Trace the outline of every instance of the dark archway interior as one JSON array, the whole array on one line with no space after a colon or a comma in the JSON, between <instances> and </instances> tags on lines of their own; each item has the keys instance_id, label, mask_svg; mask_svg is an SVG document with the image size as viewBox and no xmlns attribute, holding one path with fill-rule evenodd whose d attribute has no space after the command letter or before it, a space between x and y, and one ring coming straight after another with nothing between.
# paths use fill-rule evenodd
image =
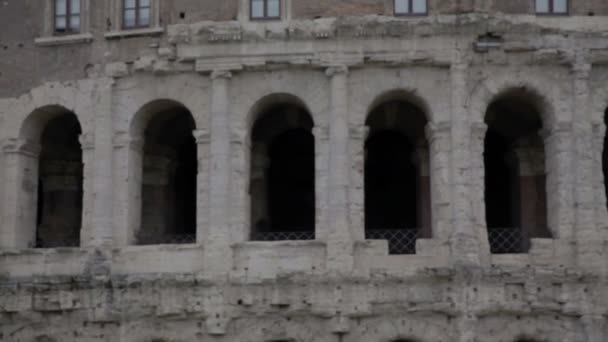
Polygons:
<instances>
[{"instance_id":1,"label":"dark archway interior","mask_svg":"<svg viewBox=\"0 0 608 342\"><path fill-rule=\"evenodd\" d=\"M608 130L607 130L604 137L604 140L602 156L602 167L604 179L604 185L606 197L608 198ZM604 123L607 127L608 125L608 108L607 108L604 114ZM608 200L606 204L608 208Z\"/></svg>"},{"instance_id":2,"label":"dark archway interior","mask_svg":"<svg viewBox=\"0 0 608 342\"><path fill-rule=\"evenodd\" d=\"M364 168L365 196L365 221L366 239L389 239L389 253L394 254L406 254L415 253L415 241L417 237L430 237L430 180L428 172L428 146L425 136L426 116L418 107L408 102L396 100L382 103L371 112L366 123L370 130L365 145L365 164Z\"/></svg>"},{"instance_id":3,"label":"dark archway interior","mask_svg":"<svg viewBox=\"0 0 608 342\"><path fill-rule=\"evenodd\" d=\"M412 160L413 147L405 135L397 131L391 130L385 130L370 137L366 142L365 181L365 206L366 210L365 221L366 229L417 229L417 214L416 210L417 192L417 179L416 168Z\"/></svg>"},{"instance_id":4,"label":"dark archway interior","mask_svg":"<svg viewBox=\"0 0 608 342\"><path fill-rule=\"evenodd\" d=\"M196 197L198 165L197 148L193 134L195 126L191 113L183 107L177 106L152 117L145 131L145 141L143 161L142 198L142 211L141 228L138 235L138 244L187 243L194 243L196 239Z\"/></svg>"},{"instance_id":5,"label":"dark archway interior","mask_svg":"<svg viewBox=\"0 0 608 342\"><path fill-rule=\"evenodd\" d=\"M290 104L280 104L272 107L264 112L254 125L252 135L252 163L250 191L251 197L251 213L253 225L252 240L293 240L314 239L315 215L315 160L314 137L312 133L313 122L311 117L302 107Z\"/></svg>"},{"instance_id":6,"label":"dark archway interior","mask_svg":"<svg viewBox=\"0 0 608 342\"><path fill-rule=\"evenodd\" d=\"M504 94L491 103L486 114L486 121L488 128L484 143L485 187L485 195L486 217L491 249L493 253L521 253L529 250L529 238L534 237L551 237L547 227L546 206L546 185L544 163L544 143L539 134L542 127L541 115L537 107L541 100L523 89L515 89Z\"/></svg>"},{"instance_id":7,"label":"dark archway interior","mask_svg":"<svg viewBox=\"0 0 608 342\"><path fill-rule=\"evenodd\" d=\"M82 215L83 185L83 172L82 151L79 139L81 128L76 115L70 112L66 112L53 118L46 124L41 137L41 151L39 164L38 195L36 243L36 247L70 247L79 246Z\"/></svg>"}]
</instances>

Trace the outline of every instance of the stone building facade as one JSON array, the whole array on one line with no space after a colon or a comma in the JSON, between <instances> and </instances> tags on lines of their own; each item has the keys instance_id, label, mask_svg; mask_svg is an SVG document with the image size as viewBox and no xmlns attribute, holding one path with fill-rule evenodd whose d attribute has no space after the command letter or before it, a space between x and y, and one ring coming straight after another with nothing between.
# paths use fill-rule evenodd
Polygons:
<instances>
[{"instance_id":1,"label":"stone building facade","mask_svg":"<svg viewBox=\"0 0 608 342\"><path fill-rule=\"evenodd\" d=\"M608 102L608 3L604 0L568 0L565 13L560 11L561 0L307 0L173 0L105 1L3 0L0 11L0 341L42 341L437 342L603 342L608 341L608 216L604 176L608 167L605 139Z\"/></svg>"}]
</instances>

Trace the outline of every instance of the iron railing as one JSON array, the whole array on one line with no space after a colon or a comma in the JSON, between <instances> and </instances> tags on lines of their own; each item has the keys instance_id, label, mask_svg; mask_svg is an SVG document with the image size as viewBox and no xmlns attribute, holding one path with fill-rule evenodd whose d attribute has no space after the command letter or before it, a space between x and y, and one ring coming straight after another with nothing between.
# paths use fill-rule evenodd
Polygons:
<instances>
[{"instance_id":1,"label":"iron railing","mask_svg":"<svg viewBox=\"0 0 608 342\"><path fill-rule=\"evenodd\" d=\"M519 253L524 252L522 229L515 227L511 227L509 228L488 228L488 236L491 253L496 254Z\"/></svg>"},{"instance_id":2,"label":"iron railing","mask_svg":"<svg viewBox=\"0 0 608 342\"><path fill-rule=\"evenodd\" d=\"M155 235L149 234L151 235L138 235L138 245L146 245L169 244L191 244L196 243L196 234L161 234Z\"/></svg>"},{"instance_id":3,"label":"iron railing","mask_svg":"<svg viewBox=\"0 0 608 342\"><path fill-rule=\"evenodd\" d=\"M252 232L252 241L274 241L297 240L315 240L315 234L314 230L303 230L301 231L291 231L269 232Z\"/></svg>"},{"instance_id":4,"label":"iron railing","mask_svg":"<svg viewBox=\"0 0 608 342\"><path fill-rule=\"evenodd\" d=\"M419 234L417 229L413 229L366 229L365 235L366 239L383 240L388 240L389 248L389 254L416 254L416 240Z\"/></svg>"},{"instance_id":5,"label":"iron railing","mask_svg":"<svg viewBox=\"0 0 608 342\"><path fill-rule=\"evenodd\" d=\"M72 247L80 247L80 238L67 238L65 239L37 239L35 244L35 248L51 248Z\"/></svg>"}]
</instances>

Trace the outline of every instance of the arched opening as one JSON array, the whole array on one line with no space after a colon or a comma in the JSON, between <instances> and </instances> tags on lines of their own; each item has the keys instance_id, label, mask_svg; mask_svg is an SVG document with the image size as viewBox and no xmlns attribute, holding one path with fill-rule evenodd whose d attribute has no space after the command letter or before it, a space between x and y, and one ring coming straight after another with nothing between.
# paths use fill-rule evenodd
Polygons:
<instances>
[{"instance_id":1,"label":"arched opening","mask_svg":"<svg viewBox=\"0 0 608 342\"><path fill-rule=\"evenodd\" d=\"M45 124L40 138L41 148L38 167L37 203L36 214L36 248L65 247L79 247L82 218L83 184L83 170L82 151L79 139L81 132L81 127L75 114L65 110L63 112L54 116Z\"/></svg>"},{"instance_id":2,"label":"arched opening","mask_svg":"<svg viewBox=\"0 0 608 342\"><path fill-rule=\"evenodd\" d=\"M315 238L315 160L314 137L312 133L313 121L310 115L303 106L289 102L268 105L261 112L253 126L252 135L250 194L251 198L251 216L252 228L251 239L262 241L285 240L309 240Z\"/></svg>"},{"instance_id":3,"label":"arched opening","mask_svg":"<svg viewBox=\"0 0 608 342\"><path fill-rule=\"evenodd\" d=\"M192 243L196 242L196 208L197 170L198 166L197 148L193 133L195 126L194 120L190 112L183 106L176 104L165 104L150 116L144 131L143 164L141 191L141 225L137 235L137 240L139 245Z\"/></svg>"},{"instance_id":4,"label":"arched opening","mask_svg":"<svg viewBox=\"0 0 608 342\"><path fill-rule=\"evenodd\" d=\"M602 155L602 168L604 180L604 188L606 196L607 199L608 197L608 131L607 129L604 138L603 148ZM604 123L607 128L608 126L608 108L607 108L604 114ZM606 203L608 209L608 200Z\"/></svg>"},{"instance_id":5,"label":"arched opening","mask_svg":"<svg viewBox=\"0 0 608 342\"><path fill-rule=\"evenodd\" d=\"M365 231L366 239L384 239L389 241L389 254L415 254L416 238L431 238L430 205L429 151L425 135L426 117L424 112L417 106L408 101L398 99L382 102L373 109L367 119L366 124L369 128L369 135L365 143L365 164L364 168L365 196Z\"/></svg>"},{"instance_id":6,"label":"arched opening","mask_svg":"<svg viewBox=\"0 0 608 342\"><path fill-rule=\"evenodd\" d=\"M524 89L513 89L496 98L489 106L485 118L488 128L484 144L485 184L485 203L489 242L492 253L526 253L530 246L530 238L539 237L552 237L547 227L546 184L544 142L539 133L542 128L542 118L538 107L539 99Z\"/></svg>"}]
</instances>

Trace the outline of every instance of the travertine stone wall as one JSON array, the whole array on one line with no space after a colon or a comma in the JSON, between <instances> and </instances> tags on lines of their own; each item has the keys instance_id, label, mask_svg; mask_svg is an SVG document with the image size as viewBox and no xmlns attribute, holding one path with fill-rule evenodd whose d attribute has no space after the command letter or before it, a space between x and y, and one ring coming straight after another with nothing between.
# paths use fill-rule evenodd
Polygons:
<instances>
[{"instance_id":1,"label":"travertine stone wall","mask_svg":"<svg viewBox=\"0 0 608 342\"><path fill-rule=\"evenodd\" d=\"M222 22L201 21L207 14L177 23L163 21L161 33L107 40L99 26L104 16L95 12L91 41L54 46L34 46L37 22L22 32L7 11L27 10L32 2L7 0L0 7L0 22L9 23L0 43L9 45L0 65L0 209L0 341L391 341L408 338L415 341L506 342L523 338L544 341L604 341L608 338L607 215L601 160L605 131L604 114L608 104L608 23L598 2L596 16L541 17L486 13L493 3L457 2L474 12L454 16L452 11L414 19L377 16L307 19L310 13L279 24L242 22L220 12L238 13L229 2L210 5ZM363 183L365 118L376 105L393 96L415 103L429 120L424 133L428 141L432 238L417 240L416 255L389 255L386 241L363 240ZM542 116L546 175L548 225L554 237L532 239L529 253L492 255L489 250L485 218L483 147L486 130L485 113L491 102L506 91L522 88L534 95ZM315 141L316 241L249 242L250 220L249 176L252 126L262 108L284 98L296 99L313 116ZM154 114L177 104L189 110L194 120L198 159L197 194L197 240L194 244L136 246L136 233L141 224L144 132ZM41 129L60 110L71 110L80 120L84 170L81 248L29 249L35 233L35 185L37 181ZM474 41L489 31L503 38L498 47L485 51L473 48ZM160 18L175 18L175 10L163 8ZM196 10L189 1L175 1L175 6L183 6ZM375 7L373 1L362 2L361 8ZM18 62L15 44L23 44Z\"/></svg>"}]
</instances>

